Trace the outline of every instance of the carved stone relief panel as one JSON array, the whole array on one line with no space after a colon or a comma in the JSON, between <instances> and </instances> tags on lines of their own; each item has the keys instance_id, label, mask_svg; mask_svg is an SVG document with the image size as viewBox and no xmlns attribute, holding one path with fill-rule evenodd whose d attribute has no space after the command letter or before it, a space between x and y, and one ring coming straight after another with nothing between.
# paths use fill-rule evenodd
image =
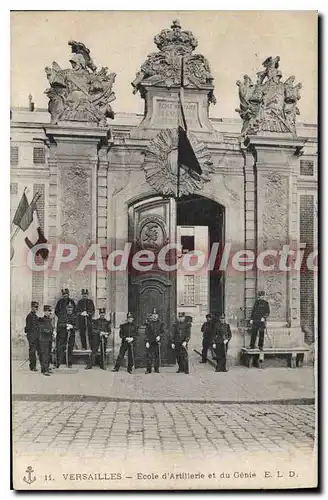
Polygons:
<instances>
[{"instance_id":1,"label":"carved stone relief panel","mask_svg":"<svg viewBox=\"0 0 328 500\"><path fill-rule=\"evenodd\" d=\"M259 252L267 249L279 251L284 245L288 243L288 201L289 197L288 182L288 177L279 173L273 172L269 174L259 174L258 179L259 214L260 219L259 224L260 231L258 236L259 246ZM260 271L261 276L259 282L266 292L271 309L270 320L283 321L287 320L287 275L276 266L274 271Z\"/></svg>"}]
</instances>

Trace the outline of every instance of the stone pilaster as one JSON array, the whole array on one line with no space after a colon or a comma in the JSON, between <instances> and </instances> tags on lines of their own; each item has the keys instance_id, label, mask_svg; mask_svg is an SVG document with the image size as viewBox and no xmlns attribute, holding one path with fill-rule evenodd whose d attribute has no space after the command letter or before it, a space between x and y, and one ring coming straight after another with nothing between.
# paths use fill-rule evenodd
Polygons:
<instances>
[{"instance_id":1,"label":"stone pilaster","mask_svg":"<svg viewBox=\"0 0 328 500\"><path fill-rule=\"evenodd\" d=\"M108 147L105 145L99 149L98 156L97 185L97 205L96 209L97 219L97 242L102 248L102 256L107 258L108 251L107 247L108 243L107 238L108 194ZM105 267L103 272L97 272L96 279L96 298L98 307L106 307L109 311L108 294L108 275L107 270ZM107 262L103 259L104 267Z\"/></svg>"},{"instance_id":2,"label":"stone pilaster","mask_svg":"<svg viewBox=\"0 0 328 500\"><path fill-rule=\"evenodd\" d=\"M256 252L257 239L256 234L256 224L257 220L256 207L256 182L254 166L254 160L253 156L249 151L245 151L244 180L245 184L244 189L244 210L245 218L244 222L245 226L245 250ZM245 287L244 302L245 318L249 318L256 294L256 289L257 279L256 272L252 271L245 271Z\"/></svg>"},{"instance_id":3,"label":"stone pilaster","mask_svg":"<svg viewBox=\"0 0 328 500\"><path fill-rule=\"evenodd\" d=\"M298 157L304 141L276 134L265 136L249 136L246 141L247 149L254 155L254 165L256 177L256 246L258 254L266 250L275 250L280 252L285 244L293 248L298 245L297 216L297 197L296 172ZM275 270L269 271L262 271L257 268L257 290L261 289L265 290L271 307L270 324L278 327L289 326L298 328L300 324L299 309L297 302L299 295L299 275L285 271L278 271L276 266ZM270 256L265 261L265 265L270 265Z\"/></svg>"},{"instance_id":4,"label":"stone pilaster","mask_svg":"<svg viewBox=\"0 0 328 500\"><path fill-rule=\"evenodd\" d=\"M96 291L97 279L96 270L89 265L84 272L78 272L76 268L89 246L97 240L97 217L98 199L97 194L98 162L102 171L104 162L98 160L98 147L101 141L106 141L108 131L102 128L68 124L67 126L51 125L46 127L45 132L49 140L50 150L49 158L50 172L49 195L49 232L50 242L55 248L58 243L70 243L78 246L78 258L71 264L63 264L59 271L53 273L49 280L49 298L52 303L58 298L61 287L68 287L71 291L71 296L76 299L82 288L88 288L93 299L98 298Z\"/></svg>"}]
</instances>

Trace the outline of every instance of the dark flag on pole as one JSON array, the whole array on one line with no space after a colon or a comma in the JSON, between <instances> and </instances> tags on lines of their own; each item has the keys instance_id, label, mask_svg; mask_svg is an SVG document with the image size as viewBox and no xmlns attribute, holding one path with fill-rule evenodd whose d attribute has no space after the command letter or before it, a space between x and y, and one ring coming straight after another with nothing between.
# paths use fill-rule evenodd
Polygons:
<instances>
[{"instance_id":1,"label":"dark flag on pole","mask_svg":"<svg viewBox=\"0 0 328 500\"><path fill-rule=\"evenodd\" d=\"M178 154L177 177L177 200L180 196L180 183L181 171L187 171L189 175L197 180L202 173L202 170L187 134L187 124L184 111L184 59L182 55L181 60L181 82L179 98L179 102L178 125Z\"/></svg>"},{"instance_id":2,"label":"dark flag on pole","mask_svg":"<svg viewBox=\"0 0 328 500\"><path fill-rule=\"evenodd\" d=\"M180 125L178 128L178 161L179 167L185 168L186 170L194 172L199 175L203 174L199 163L191 144L188 138L186 130L184 130Z\"/></svg>"}]
</instances>

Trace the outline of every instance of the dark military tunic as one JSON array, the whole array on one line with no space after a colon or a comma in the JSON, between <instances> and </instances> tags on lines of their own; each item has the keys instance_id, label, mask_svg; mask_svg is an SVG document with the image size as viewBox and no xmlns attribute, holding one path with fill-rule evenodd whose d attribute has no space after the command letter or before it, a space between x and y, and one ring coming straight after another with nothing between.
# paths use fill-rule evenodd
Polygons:
<instances>
[{"instance_id":1,"label":"dark military tunic","mask_svg":"<svg viewBox=\"0 0 328 500\"><path fill-rule=\"evenodd\" d=\"M251 335L250 348L255 348L255 345L258 332L259 334L259 340L258 345L259 349L263 349L264 341L264 333L266 324L266 320L270 313L270 308L268 303L265 299L259 298L255 301L252 311L250 319L254 321L251 328ZM261 321L262 317L265 321Z\"/></svg>"},{"instance_id":2,"label":"dark military tunic","mask_svg":"<svg viewBox=\"0 0 328 500\"><path fill-rule=\"evenodd\" d=\"M151 372L152 366L152 361L154 358L154 366L155 372L159 372L160 354L160 349L159 342L161 341L164 334L164 323L159 320L153 321L150 320L146 326L145 335L145 339L150 345L147 351L147 373ZM155 338L159 336L161 340L157 341Z\"/></svg>"},{"instance_id":3,"label":"dark military tunic","mask_svg":"<svg viewBox=\"0 0 328 500\"><path fill-rule=\"evenodd\" d=\"M177 322L173 324L172 337L172 342L175 346L176 357L179 369L177 370L180 372L189 373L188 354L187 347L182 346L183 342L189 343L191 332L191 324L185 320L184 322Z\"/></svg>"},{"instance_id":4,"label":"dark military tunic","mask_svg":"<svg viewBox=\"0 0 328 500\"><path fill-rule=\"evenodd\" d=\"M74 301L74 300L69 297L67 298L63 298L59 299L56 305L55 311L55 315L58 317L61 315L65 314L66 312L67 307L69 304L73 306L73 313L77 312L76 311L76 305Z\"/></svg>"},{"instance_id":5,"label":"dark military tunic","mask_svg":"<svg viewBox=\"0 0 328 500\"><path fill-rule=\"evenodd\" d=\"M209 321L207 321L202 325L201 330L202 334L203 332L202 351L202 362L206 362L207 360L207 354L212 342L212 339L215 332L215 321L216 320L212 319Z\"/></svg>"},{"instance_id":6,"label":"dark military tunic","mask_svg":"<svg viewBox=\"0 0 328 500\"><path fill-rule=\"evenodd\" d=\"M137 335L137 328L135 324L126 322L128 323L121 324L120 327L119 335L122 340L119 353L115 365L114 370L118 371L121 365L125 354L128 350L128 371L131 372L134 363L133 346L133 342L129 343L125 338L131 337L135 339Z\"/></svg>"},{"instance_id":7,"label":"dark military tunic","mask_svg":"<svg viewBox=\"0 0 328 500\"><path fill-rule=\"evenodd\" d=\"M43 374L49 371L49 366L51 349L53 334L53 323L51 318L45 316L39 319L39 335L41 358L41 370Z\"/></svg>"},{"instance_id":8,"label":"dark military tunic","mask_svg":"<svg viewBox=\"0 0 328 500\"><path fill-rule=\"evenodd\" d=\"M62 364L67 364L70 368L72 365L72 354L75 341L75 334L77 322L77 318L74 313L69 315L66 311L65 313L61 313L58 317L57 328L56 347L57 355L57 359L56 366L58 367ZM74 327L68 330L67 327L68 323Z\"/></svg>"},{"instance_id":9,"label":"dark military tunic","mask_svg":"<svg viewBox=\"0 0 328 500\"><path fill-rule=\"evenodd\" d=\"M215 349L214 349L217 362L216 371L220 371L224 372L227 371L226 366L226 357L228 348L228 344L231 338L232 337L230 325L229 324L218 321L215 326L215 332L212 341L212 343L216 345ZM229 341L224 343L225 340Z\"/></svg>"},{"instance_id":10,"label":"dark military tunic","mask_svg":"<svg viewBox=\"0 0 328 500\"><path fill-rule=\"evenodd\" d=\"M25 331L29 345L29 364L30 370L35 370L36 366L36 353L37 353L40 361L40 353L39 330L39 319L36 313L31 311L26 318L26 322Z\"/></svg>"},{"instance_id":11,"label":"dark military tunic","mask_svg":"<svg viewBox=\"0 0 328 500\"><path fill-rule=\"evenodd\" d=\"M101 358L100 356L100 367L105 370L105 361L107 342L108 337L111 332L111 322L104 318L99 318L94 320L92 324L92 332L91 345L92 351L89 363L88 365L90 368L94 366L97 352L100 345ZM102 334L103 331L106 334Z\"/></svg>"},{"instance_id":12,"label":"dark military tunic","mask_svg":"<svg viewBox=\"0 0 328 500\"><path fill-rule=\"evenodd\" d=\"M88 334L88 338L91 349L92 347L92 318L95 312L95 308L94 303L91 299L87 298L83 298L78 301L76 311L78 315L78 327L80 334L82 348L85 349L87 348L86 337L86 333ZM81 313L84 311L88 312L88 316L81 316Z\"/></svg>"}]
</instances>

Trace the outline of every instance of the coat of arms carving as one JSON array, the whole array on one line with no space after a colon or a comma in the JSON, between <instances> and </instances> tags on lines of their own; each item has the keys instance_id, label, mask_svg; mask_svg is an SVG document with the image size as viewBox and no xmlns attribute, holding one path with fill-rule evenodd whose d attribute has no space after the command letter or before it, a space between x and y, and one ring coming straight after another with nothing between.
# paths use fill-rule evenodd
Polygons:
<instances>
[{"instance_id":1,"label":"coat of arms carving","mask_svg":"<svg viewBox=\"0 0 328 500\"><path fill-rule=\"evenodd\" d=\"M147 182L158 192L164 195L169 195L176 196L178 187L178 133L177 129L165 129L152 139L145 153L145 157L143 165ZM210 155L205 144L196 137L196 135L189 132L188 136L202 171L200 175L182 166L180 167L179 180L179 195L186 195L191 194L201 189L205 183L210 182L210 174L215 170Z\"/></svg>"},{"instance_id":2,"label":"coat of arms carving","mask_svg":"<svg viewBox=\"0 0 328 500\"><path fill-rule=\"evenodd\" d=\"M198 89L202 87L208 89L208 98L209 102L215 104L216 100L213 93L213 81L208 60L201 54L192 54L199 42L190 30L182 30L179 20L174 20L170 29L164 29L159 34L154 37L154 42L160 51L149 54L146 60L141 66L140 70L137 74L135 79L132 83L134 93L140 92L141 96L145 97L144 85L151 86L162 86L169 89L172 87L180 87L181 83L181 72L182 56L184 61L183 74L183 84L185 88L194 88Z\"/></svg>"}]
</instances>

